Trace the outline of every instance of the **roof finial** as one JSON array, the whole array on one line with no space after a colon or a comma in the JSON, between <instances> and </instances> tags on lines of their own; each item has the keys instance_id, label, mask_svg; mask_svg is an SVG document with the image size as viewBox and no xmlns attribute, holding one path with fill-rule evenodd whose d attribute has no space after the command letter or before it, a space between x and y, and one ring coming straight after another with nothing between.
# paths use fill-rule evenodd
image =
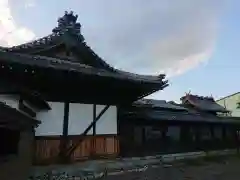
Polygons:
<instances>
[{"instance_id":1,"label":"roof finial","mask_svg":"<svg viewBox=\"0 0 240 180\"><path fill-rule=\"evenodd\" d=\"M55 29L54 27L53 32L55 33L69 31L72 33L76 34L80 34L81 24L77 22L78 15L74 15L73 11L67 12L69 11L65 11L65 12L64 16L60 17L58 20L58 25Z\"/></svg>"},{"instance_id":2,"label":"roof finial","mask_svg":"<svg viewBox=\"0 0 240 180\"><path fill-rule=\"evenodd\" d=\"M191 90L188 91L190 92L185 92L185 96L187 96L191 94Z\"/></svg>"}]
</instances>

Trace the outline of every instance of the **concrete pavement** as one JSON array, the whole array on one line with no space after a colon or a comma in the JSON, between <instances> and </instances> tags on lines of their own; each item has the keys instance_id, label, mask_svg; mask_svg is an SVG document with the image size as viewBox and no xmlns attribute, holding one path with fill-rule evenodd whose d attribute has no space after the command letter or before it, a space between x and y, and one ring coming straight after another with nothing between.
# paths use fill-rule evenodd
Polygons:
<instances>
[{"instance_id":1,"label":"concrete pavement","mask_svg":"<svg viewBox=\"0 0 240 180\"><path fill-rule=\"evenodd\" d=\"M118 175L123 174L129 172L145 172L148 168L157 167L165 167L168 165L163 165L172 162L176 160L188 159L192 159L206 156L211 155L223 155L232 154L236 153L236 150L221 150L223 151L200 152L195 152L172 154L141 157L136 157L120 159L110 160L94 160L82 162L66 165L58 165L42 166L33 167L30 174L29 179L78 179L98 179L104 176Z\"/></svg>"}]
</instances>

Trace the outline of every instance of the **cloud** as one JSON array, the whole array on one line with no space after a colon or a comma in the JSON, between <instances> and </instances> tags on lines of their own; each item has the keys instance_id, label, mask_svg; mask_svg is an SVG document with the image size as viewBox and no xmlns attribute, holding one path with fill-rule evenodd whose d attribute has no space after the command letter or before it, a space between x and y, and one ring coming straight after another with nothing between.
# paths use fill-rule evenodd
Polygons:
<instances>
[{"instance_id":1,"label":"cloud","mask_svg":"<svg viewBox=\"0 0 240 180\"><path fill-rule=\"evenodd\" d=\"M79 20L83 25L82 31L88 44L102 57L110 64L125 70L138 73L151 74L166 72L170 76L178 75L183 73L208 61L213 52L217 38L218 29L224 8L226 4L225 0L153 0L149 1L141 0L123 0L119 1L105 0L100 1L96 0L82 1L69 0L68 2L64 1L58 1L60 5L58 11L63 13L65 9L59 10L62 8L70 7L71 10L77 11L80 16ZM14 20L7 0L0 0L0 44L9 46L22 43L30 40L35 37L34 33L28 28L18 26ZM25 8L34 5L34 0L25 0ZM50 9L53 6L45 6L47 12L56 12ZM49 24L50 28L56 26ZM82 5L76 8L78 3ZM51 18L57 18L54 14ZM46 19L41 20L46 22Z\"/></svg>"},{"instance_id":2,"label":"cloud","mask_svg":"<svg viewBox=\"0 0 240 180\"><path fill-rule=\"evenodd\" d=\"M17 25L12 16L11 11L8 0L0 0L0 45L5 46L11 46L19 44L32 40L35 36L35 35L32 31L25 27L21 27Z\"/></svg>"},{"instance_id":3,"label":"cloud","mask_svg":"<svg viewBox=\"0 0 240 180\"><path fill-rule=\"evenodd\" d=\"M112 64L114 64L121 68L129 71L133 71L137 73L154 73L167 72L169 76L179 75L190 69L195 67L204 62L207 62L211 56L214 49L220 20L225 2L224 0L153 0L149 1L141 0L122 0L117 3L109 0L105 0L100 2L89 3L89 5L97 7L95 8L91 7L90 13L95 12L98 21L100 25L92 24L84 30L83 28L87 40L98 53Z\"/></svg>"},{"instance_id":4,"label":"cloud","mask_svg":"<svg viewBox=\"0 0 240 180\"><path fill-rule=\"evenodd\" d=\"M26 0L24 6L26 8L28 8L35 7L36 3L35 0Z\"/></svg>"}]
</instances>

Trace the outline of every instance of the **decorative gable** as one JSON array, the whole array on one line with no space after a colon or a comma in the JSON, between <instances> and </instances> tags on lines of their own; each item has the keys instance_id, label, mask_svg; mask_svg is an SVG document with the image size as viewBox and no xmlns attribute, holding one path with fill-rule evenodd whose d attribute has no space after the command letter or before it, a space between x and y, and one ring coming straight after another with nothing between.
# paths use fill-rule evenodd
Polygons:
<instances>
[{"instance_id":1,"label":"decorative gable","mask_svg":"<svg viewBox=\"0 0 240 180\"><path fill-rule=\"evenodd\" d=\"M204 111L219 112L229 112L225 108L220 105L216 103L213 97L207 97L194 95L190 94L186 94L185 96L181 98L182 103L185 104L189 104L193 106L197 109Z\"/></svg>"}]
</instances>

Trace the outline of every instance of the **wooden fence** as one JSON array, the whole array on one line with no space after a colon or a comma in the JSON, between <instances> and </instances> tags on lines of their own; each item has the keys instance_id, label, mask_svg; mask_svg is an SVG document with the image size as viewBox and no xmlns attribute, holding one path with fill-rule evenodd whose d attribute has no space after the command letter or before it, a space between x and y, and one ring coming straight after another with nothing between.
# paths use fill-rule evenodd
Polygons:
<instances>
[{"instance_id":1,"label":"wooden fence","mask_svg":"<svg viewBox=\"0 0 240 180\"><path fill-rule=\"evenodd\" d=\"M98 135L94 136L86 136L84 140L76 149L73 153L71 157L71 161L79 161L89 159L103 158L105 157L109 158L110 157L115 157L119 155L119 141L117 136L115 135ZM37 136L39 137L35 137L35 149L34 164L50 164L54 163L54 159L58 156L60 147L60 136ZM78 142L81 137L81 136L72 135L68 136L68 146L70 146Z\"/></svg>"}]
</instances>

